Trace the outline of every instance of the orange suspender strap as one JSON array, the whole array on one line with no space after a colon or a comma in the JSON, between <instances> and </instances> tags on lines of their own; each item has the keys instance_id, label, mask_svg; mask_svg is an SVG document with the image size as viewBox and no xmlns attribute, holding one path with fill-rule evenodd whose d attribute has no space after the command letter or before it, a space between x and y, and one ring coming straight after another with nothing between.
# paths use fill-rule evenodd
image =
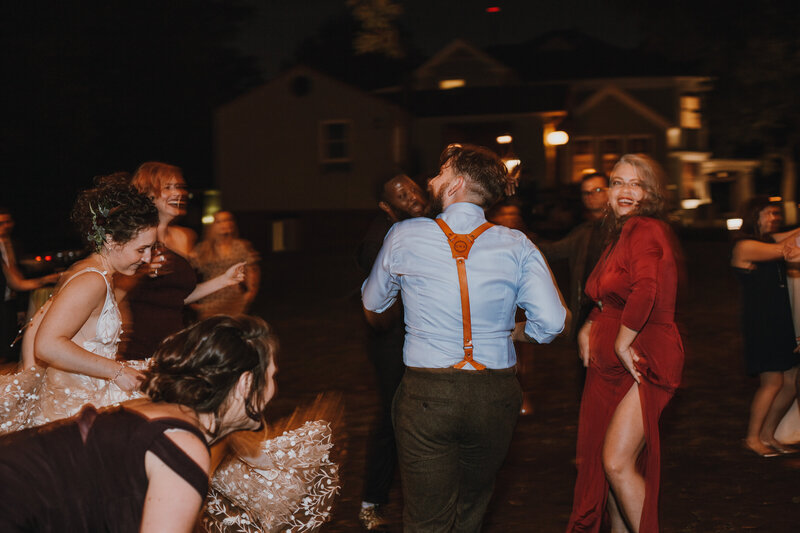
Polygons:
<instances>
[{"instance_id":1,"label":"orange suspender strap","mask_svg":"<svg viewBox=\"0 0 800 533\"><path fill-rule=\"evenodd\" d=\"M477 370L484 370L486 366L473 360L473 352L471 319L468 288L465 264L474 241L486 230L494 225L486 222L468 234L455 234L440 217L434 220L446 235L453 257L456 261L458 274L461 298L463 330L463 339L464 359L455 365L454 368L460 369L469 363Z\"/></svg>"}]
</instances>

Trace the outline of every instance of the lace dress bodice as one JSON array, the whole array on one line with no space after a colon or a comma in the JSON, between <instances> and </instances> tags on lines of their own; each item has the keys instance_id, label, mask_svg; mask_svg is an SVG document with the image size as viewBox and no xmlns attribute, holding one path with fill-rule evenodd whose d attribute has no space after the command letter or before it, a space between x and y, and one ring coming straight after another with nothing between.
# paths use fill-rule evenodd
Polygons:
<instances>
[{"instance_id":1,"label":"lace dress bodice","mask_svg":"<svg viewBox=\"0 0 800 533\"><path fill-rule=\"evenodd\" d=\"M77 413L83 405L90 404L100 407L140 397L141 393L124 391L111 381L49 367L33 366L11 376L0 376L0 433L10 432L68 417ZM91 267L77 272L64 283L61 290L78 276L93 273L102 276L106 286L106 294L102 309L97 319L93 337L80 343L83 348L99 356L114 359L122 330L121 316L107 272ZM33 319L41 321L48 311L53 300L52 298L39 310L40 316ZM136 366L145 367L145 361Z\"/></svg>"},{"instance_id":2,"label":"lace dress bodice","mask_svg":"<svg viewBox=\"0 0 800 533\"><path fill-rule=\"evenodd\" d=\"M115 298L113 290L107 276L107 272L92 268L87 268L77 273L65 283L86 272L96 272L102 276L106 284L107 290L104 304L96 323L95 336L91 339L85 340L82 344L83 348L98 355L109 358L115 358L122 330L122 321L120 311Z\"/></svg>"}]
</instances>

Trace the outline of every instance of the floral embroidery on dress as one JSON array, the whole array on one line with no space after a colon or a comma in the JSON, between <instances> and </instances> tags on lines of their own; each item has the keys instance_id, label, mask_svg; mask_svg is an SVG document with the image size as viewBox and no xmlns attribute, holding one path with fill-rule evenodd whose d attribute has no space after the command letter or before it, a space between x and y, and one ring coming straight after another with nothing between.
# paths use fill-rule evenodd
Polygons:
<instances>
[{"instance_id":1,"label":"floral embroidery on dress","mask_svg":"<svg viewBox=\"0 0 800 533\"><path fill-rule=\"evenodd\" d=\"M231 455L218 467L211 481L212 491L206 505L203 524L217 523L213 532L251 531L250 527L256 522L260 528L255 531L284 531L296 533L315 531L330 519L333 502L340 489L337 465L330 460L329 454L332 447L330 425L320 420L305 423L301 427L261 443L258 457L245 459L238 455Z\"/></svg>"},{"instance_id":2,"label":"floral embroidery on dress","mask_svg":"<svg viewBox=\"0 0 800 533\"><path fill-rule=\"evenodd\" d=\"M315 531L330 518L333 502L340 489L337 465L330 460L329 453L333 445L330 426L321 419L269 439L263 434L250 433L248 437L255 444L246 461L234 452L223 461L213 476L200 527L211 533L256 533L283 531L295 533ZM84 404L91 403L99 408L143 396L138 392L126 392L110 381L56 369L34 366L14 374L0 375L0 435L69 417L77 413ZM107 288L106 300L97 322L95 337L82 343L85 349L103 357L114 359L121 332L121 315L105 272L90 268L76 273L68 282L84 272L93 271L103 275ZM129 366L142 371L148 366L149 360L128 361Z\"/></svg>"},{"instance_id":3,"label":"floral embroidery on dress","mask_svg":"<svg viewBox=\"0 0 800 533\"><path fill-rule=\"evenodd\" d=\"M0 377L0 434L11 432L75 415L83 405L91 403L98 407L109 405L141 396L141 393L126 392L110 381L48 367L33 366L16 373ZM88 272L93 272L102 276L106 286L105 300L96 324L94 337L83 342L83 349L112 360L115 356L122 329L121 315L107 273L90 266L76 273L65 282L62 288L79 276ZM44 305L52 305L53 298ZM47 308L43 307L40 312L46 313ZM146 361L137 366L145 367Z\"/></svg>"}]
</instances>

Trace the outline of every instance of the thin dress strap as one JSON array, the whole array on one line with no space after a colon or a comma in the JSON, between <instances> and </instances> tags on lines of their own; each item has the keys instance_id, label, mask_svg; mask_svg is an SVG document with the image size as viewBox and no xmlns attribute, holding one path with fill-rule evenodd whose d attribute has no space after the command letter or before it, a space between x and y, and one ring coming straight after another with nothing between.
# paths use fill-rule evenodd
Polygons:
<instances>
[{"instance_id":1,"label":"thin dress strap","mask_svg":"<svg viewBox=\"0 0 800 533\"><path fill-rule=\"evenodd\" d=\"M52 303L52 301L64 288L69 283L77 277L87 272L94 272L101 275L106 284L107 291L103 307L101 311L101 315L98 319L98 325L101 321L101 317L107 314L114 306L116 302L113 290L107 276L107 271L102 271L94 267L86 267L65 280L63 284L56 291L52 293L48 300L37 310L36 314L45 313ZM32 316L20 329L10 346L14 346L22 338L25 331L33 321Z\"/></svg>"},{"instance_id":2,"label":"thin dress strap","mask_svg":"<svg viewBox=\"0 0 800 533\"><path fill-rule=\"evenodd\" d=\"M69 282L81 275L87 272L94 272L101 275L106 284L107 289L105 302L101 314L105 312L109 304L115 301L114 293L111 286L110 282L107 277L107 271L102 271L94 267L87 267L77 272L66 280L64 283L53 296L54 297L64 289Z\"/></svg>"},{"instance_id":3,"label":"thin dress strap","mask_svg":"<svg viewBox=\"0 0 800 533\"><path fill-rule=\"evenodd\" d=\"M85 341L82 346L89 351L107 357L111 357L115 355L118 341L121 334L121 318L111 284L106 272L93 267L87 267L70 277L59 290L63 289L67 284L78 276L86 272L95 272L102 276L106 284L106 296L100 314L97 319L94 337Z\"/></svg>"},{"instance_id":4,"label":"thin dress strap","mask_svg":"<svg viewBox=\"0 0 800 533\"><path fill-rule=\"evenodd\" d=\"M102 271L95 267L87 267L77 272L66 280L63 285L59 288L59 292L70 282L77 277L82 274L88 272L93 272L97 273L101 275L105 281L108 289L111 290L110 284L107 278L107 271Z\"/></svg>"}]
</instances>

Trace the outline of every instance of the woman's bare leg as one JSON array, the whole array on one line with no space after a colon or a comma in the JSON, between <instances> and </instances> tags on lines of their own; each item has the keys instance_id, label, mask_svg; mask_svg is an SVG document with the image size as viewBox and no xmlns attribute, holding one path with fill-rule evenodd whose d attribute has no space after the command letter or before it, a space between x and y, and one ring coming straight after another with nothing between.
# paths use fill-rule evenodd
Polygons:
<instances>
[{"instance_id":1,"label":"woman's bare leg","mask_svg":"<svg viewBox=\"0 0 800 533\"><path fill-rule=\"evenodd\" d=\"M797 367L783 372L783 382L781 387L773 400L764 420L760 433L760 438L761 442L770 446L780 446L774 435L777 427L787 410L794 400L797 391L795 382L797 377Z\"/></svg>"},{"instance_id":2,"label":"woman's bare leg","mask_svg":"<svg viewBox=\"0 0 800 533\"><path fill-rule=\"evenodd\" d=\"M626 523L617 504L616 499L613 494L613 490L609 490L607 504L607 508L609 513L611 529L611 533L630 533Z\"/></svg>"},{"instance_id":3,"label":"woman's bare leg","mask_svg":"<svg viewBox=\"0 0 800 533\"><path fill-rule=\"evenodd\" d=\"M783 386L783 374L780 372L764 372L759 375L760 381L760 387L756 392L752 401L747 433L746 440L746 445L755 452L762 455L775 452L761 440L761 435L765 420L770 409L776 397Z\"/></svg>"},{"instance_id":4,"label":"woman's bare leg","mask_svg":"<svg viewBox=\"0 0 800 533\"><path fill-rule=\"evenodd\" d=\"M645 495L645 483L643 477L636 471L636 461L645 444L643 417L639 395L638 385L634 383L617 407L608 427L602 453L604 469L616 499L617 504L630 530L634 533L638 533Z\"/></svg>"}]
</instances>

